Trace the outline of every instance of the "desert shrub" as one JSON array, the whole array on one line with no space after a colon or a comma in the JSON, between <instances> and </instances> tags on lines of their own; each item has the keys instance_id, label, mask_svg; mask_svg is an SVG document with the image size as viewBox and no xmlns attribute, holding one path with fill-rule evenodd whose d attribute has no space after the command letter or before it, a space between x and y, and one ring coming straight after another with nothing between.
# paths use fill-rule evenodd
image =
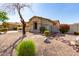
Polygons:
<instances>
[{"instance_id":1,"label":"desert shrub","mask_svg":"<svg viewBox=\"0 0 79 59\"><path fill-rule=\"evenodd\" d=\"M5 22L3 22L2 25L4 28L8 28L9 27L9 23Z\"/></svg>"},{"instance_id":2,"label":"desert shrub","mask_svg":"<svg viewBox=\"0 0 79 59\"><path fill-rule=\"evenodd\" d=\"M1 27L0 32L7 32L8 28L2 28Z\"/></svg>"},{"instance_id":3,"label":"desert shrub","mask_svg":"<svg viewBox=\"0 0 79 59\"><path fill-rule=\"evenodd\" d=\"M44 33L45 29L45 27L40 27L40 32L43 33Z\"/></svg>"},{"instance_id":4,"label":"desert shrub","mask_svg":"<svg viewBox=\"0 0 79 59\"><path fill-rule=\"evenodd\" d=\"M21 25L17 25L17 27L23 27Z\"/></svg>"},{"instance_id":5,"label":"desert shrub","mask_svg":"<svg viewBox=\"0 0 79 59\"><path fill-rule=\"evenodd\" d=\"M79 32L74 32L74 35L79 35Z\"/></svg>"},{"instance_id":6,"label":"desert shrub","mask_svg":"<svg viewBox=\"0 0 79 59\"><path fill-rule=\"evenodd\" d=\"M18 56L35 56L36 53L35 49L35 45L32 40L24 40L18 44L16 48L16 52Z\"/></svg>"},{"instance_id":7,"label":"desert shrub","mask_svg":"<svg viewBox=\"0 0 79 59\"><path fill-rule=\"evenodd\" d=\"M22 30L22 27L17 27L17 30Z\"/></svg>"},{"instance_id":8,"label":"desert shrub","mask_svg":"<svg viewBox=\"0 0 79 59\"><path fill-rule=\"evenodd\" d=\"M63 34L69 31L70 27L69 25L65 24L61 24L60 27L60 29L59 29L62 34L63 32Z\"/></svg>"},{"instance_id":9,"label":"desert shrub","mask_svg":"<svg viewBox=\"0 0 79 59\"><path fill-rule=\"evenodd\" d=\"M17 30L17 27L14 27L13 30Z\"/></svg>"},{"instance_id":10,"label":"desert shrub","mask_svg":"<svg viewBox=\"0 0 79 59\"><path fill-rule=\"evenodd\" d=\"M45 30L44 33L45 36L49 36L50 33L49 30Z\"/></svg>"}]
</instances>

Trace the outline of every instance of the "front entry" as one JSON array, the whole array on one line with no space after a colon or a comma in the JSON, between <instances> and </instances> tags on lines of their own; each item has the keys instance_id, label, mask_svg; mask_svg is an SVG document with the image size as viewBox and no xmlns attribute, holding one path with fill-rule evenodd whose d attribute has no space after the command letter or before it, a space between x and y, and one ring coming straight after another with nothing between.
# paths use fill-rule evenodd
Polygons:
<instances>
[{"instance_id":1,"label":"front entry","mask_svg":"<svg viewBox=\"0 0 79 59\"><path fill-rule=\"evenodd\" d=\"M37 22L34 22L34 27L33 25L34 30L37 30Z\"/></svg>"}]
</instances>

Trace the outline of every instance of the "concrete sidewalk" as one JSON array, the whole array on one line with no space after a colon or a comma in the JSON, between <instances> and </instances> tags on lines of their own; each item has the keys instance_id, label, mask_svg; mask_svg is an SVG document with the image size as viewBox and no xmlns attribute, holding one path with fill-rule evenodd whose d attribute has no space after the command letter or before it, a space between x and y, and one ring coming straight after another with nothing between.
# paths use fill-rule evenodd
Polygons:
<instances>
[{"instance_id":1,"label":"concrete sidewalk","mask_svg":"<svg viewBox=\"0 0 79 59\"><path fill-rule=\"evenodd\" d=\"M15 33L20 31L7 31L6 33ZM6 32L0 32L0 34L2 34Z\"/></svg>"},{"instance_id":2,"label":"concrete sidewalk","mask_svg":"<svg viewBox=\"0 0 79 59\"><path fill-rule=\"evenodd\" d=\"M17 31L7 31L7 33L15 33L19 31Z\"/></svg>"}]
</instances>

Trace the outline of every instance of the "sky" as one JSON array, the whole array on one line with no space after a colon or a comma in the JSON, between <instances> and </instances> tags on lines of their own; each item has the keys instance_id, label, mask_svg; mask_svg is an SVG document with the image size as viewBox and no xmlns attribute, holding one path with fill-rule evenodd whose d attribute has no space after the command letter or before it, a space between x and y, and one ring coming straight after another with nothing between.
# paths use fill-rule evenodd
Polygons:
<instances>
[{"instance_id":1,"label":"sky","mask_svg":"<svg viewBox=\"0 0 79 59\"><path fill-rule=\"evenodd\" d=\"M59 20L61 24L62 23L69 24L75 23L79 23L79 4L77 3L72 4L74 3L33 3L32 6L33 13L31 10L32 9L27 8L27 7L21 10L21 12L25 20L25 21L29 21L30 18L34 16L39 16L53 20ZM20 20L16 11L15 14L10 14L9 12L8 16L9 18L8 22L20 22Z\"/></svg>"}]
</instances>

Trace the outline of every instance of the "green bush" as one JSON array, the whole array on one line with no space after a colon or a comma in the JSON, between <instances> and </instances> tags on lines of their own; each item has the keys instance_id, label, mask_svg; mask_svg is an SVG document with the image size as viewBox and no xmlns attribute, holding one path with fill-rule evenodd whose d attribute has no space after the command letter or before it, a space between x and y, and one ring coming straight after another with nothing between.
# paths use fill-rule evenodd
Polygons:
<instances>
[{"instance_id":1,"label":"green bush","mask_svg":"<svg viewBox=\"0 0 79 59\"><path fill-rule=\"evenodd\" d=\"M14 27L13 30L17 30L17 27Z\"/></svg>"},{"instance_id":2,"label":"green bush","mask_svg":"<svg viewBox=\"0 0 79 59\"><path fill-rule=\"evenodd\" d=\"M40 27L40 32L43 33L44 33L45 29L45 27Z\"/></svg>"},{"instance_id":3,"label":"green bush","mask_svg":"<svg viewBox=\"0 0 79 59\"><path fill-rule=\"evenodd\" d=\"M24 40L18 44L16 48L16 54L19 56L35 56L36 52L35 47L35 45L32 40Z\"/></svg>"},{"instance_id":4,"label":"green bush","mask_svg":"<svg viewBox=\"0 0 79 59\"><path fill-rule=\"evenodd\" d=\"M0 32L7 32L8 28L0 28Z\"/></svg>"},{"instance_id":5,"label":"green bush","mask_svg":"<svg viewBox=\"0 0 79 59\"><path fill-rule=\"evenodd\" d=\"M45 36L49 36L50 32L47 30L45 30L44 33Z\"/></svg>"},{"instance_id":6,"label":"green bush","mask_svg":"<svg viewBox=\"0 0 79 59\"><path fill-rule=\"evenodd\" d=\"M74 32L74 35L79 35L79 32Z\"/></svg>"}]
</instances>

